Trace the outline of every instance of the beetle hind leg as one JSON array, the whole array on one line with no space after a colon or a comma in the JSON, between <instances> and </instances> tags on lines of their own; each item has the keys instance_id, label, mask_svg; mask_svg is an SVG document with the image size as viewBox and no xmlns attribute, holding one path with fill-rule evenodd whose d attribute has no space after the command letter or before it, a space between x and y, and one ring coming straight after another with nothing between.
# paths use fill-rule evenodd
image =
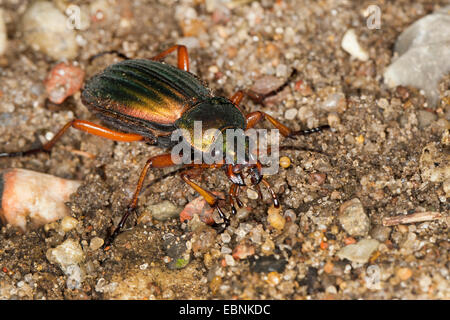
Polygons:
<instances>
[{"instance_id":1,"label":"beetle hind leg","mask_svg":"<svg viewBox=\"0 0 450 320\"><path fill-rule=\"evenodd\" d=\"M162 154L149 158L141 172L134 194L132 200L128 206L119 223L112 233L107 237L104 243L103 248L110 246L114 239L119 235L123 228L129 216L134 213L137 207L138 202L138 198L142 188L149 169L152 168L162 168L174 166L175 164L172 160L171 154Z\"/></svg>"},{"instance_id":2,"label":"beetle hind leg","mask_svg":"<svg viewBox=\"0 0 450 320\"><path fill-rule=\"evenodd\" d=\"M25 156L37 153L44 152L50 152L55 144L63 135L71 127L76 129L82 131L105 138L115 141L124 142L142 141L145 138L141 135L129 133L124 133L112 130L107 128L88 121L75 119L65 124L54 136L51 140L41 146L37 148L33 148L28 150L15 152L9 152L0 153L0 158L11 157L16 157Z\"/></svg>"}]
</instances>

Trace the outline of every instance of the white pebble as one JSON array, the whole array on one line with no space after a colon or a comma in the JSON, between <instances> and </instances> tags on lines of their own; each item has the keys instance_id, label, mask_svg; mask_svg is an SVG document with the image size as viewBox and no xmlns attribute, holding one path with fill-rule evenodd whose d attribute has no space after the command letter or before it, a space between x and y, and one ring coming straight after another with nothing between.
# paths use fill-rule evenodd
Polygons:
<instances>
[{"instance_id":1,"label":"white pebble","mask_svg":"<svg viewBox=\"0 0 450 320\"><path fill-rule=\"evenodd\" d=\"M78 220L70 216L65 216L61 221L61 229L65 232L67 232L75 228L78 222Z\"/></svg>"},{"instance_id":2,"label":"white pebble","mask_svg":"<svg viewBox=\"0 0 450 320\"><path fill-rule=\"evenodd\" d=\"M254 200L258 199L258 194L257 192L253 190L248 188L247 190L247 194L248 198Z\"/></svg>"},{"instance_id":3,"label":"white pebble","mask_svg":"<svg viewBox=\"0 0 450 320\"><path fill-rule=\"evenodd\" d=\"M349 29L343 36L341 44L342 48L352 56L362 61L366 61L370 58L369 57L368 53L361 47L359 43L354 29Z\"/></svg>"},{"instance_id":4,"label":"white pebble","mask_svg":"<svg viewBox=\"0 0 450 320\"><path fill-rule=\"evenodd\" d=\"M231 255L227 254L226 256L225 254L225 261L228 266L233 266L235 265L235 261L233 257Z\"/></svg>"},{"instance_id":5,"label":"white pebble","mask_svg":"<svg viewBox=\"0 0 450 320\"><path fill-rule=\"evenodd\" d=\"M67 239L67 240L55 248L47 250L46 255L47 259L53 264L58 264L65 273L69 271L68 268L69 266L78 264L84 260L84 254L82 249L79 243L72 239Z\"/></svg>"},{"instance_id":6,"label":"white pebble","mask_svg":"<svg viewBox=\"0 0 450 320\"><path fill-rule=\"evenodd\" d=\"M147 263L145 263L139 266L140 270L146 270L147 269L149 264Z\"/></svg>"},{"instance_id":7,"label":"white pebble","mask_svg":"<svg viewBox=\"0 0 450 320\"><path fill-rule=\"evenodd\" d=\"M227 233L223 233L221 234L221 238L223 242L224 243L229 243L231 240L231 236Z\"/></svg>"},{"instance_id":8,"label":"white pebble","mask_svg":"<svg viewBox=\"0 0 450 320\"><path fill-rule=\"evenodd\" d=\"M91 239L89 248L93 251L94 251L98 249L104 244L104 240L102 238L98 237L93 237L95 238Z\"/></svg>"},{"instance_id":9,"label":"white pebble","mask_svg":"<svg viewBox=\"0 0 450 320\"><path fill-rule=\"evenodd\" d=\"M314 117L314 113L310 107L304 106L298 110L298 117L301 121L305 121L309 118L313 118Z\"/></svg>"},{"instance_id":10,"label":"white pebble","mask_svg":"<svg viewBox=\"0 0 450 320\"><path fill-rule=\"evenodd\" d=\"M291 108L287 110L286 111L284 115L285 119L288 120L293 120L296 116L298 112L299 111L295 108Z\"/></svg>"}]
</instances>

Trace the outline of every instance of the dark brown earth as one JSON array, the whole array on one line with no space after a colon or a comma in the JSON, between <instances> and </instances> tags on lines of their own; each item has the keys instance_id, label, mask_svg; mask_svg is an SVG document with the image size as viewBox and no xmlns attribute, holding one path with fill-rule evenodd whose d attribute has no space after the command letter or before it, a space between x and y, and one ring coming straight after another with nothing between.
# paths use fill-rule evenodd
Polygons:
<instances>
[{"instance_id":1,"label":"dark brown earth","mask_svg":"<svg viewBox=\"0 0 450 320\"><path fill-rule=\"evenodd\" d=\"M71 215L79 221L78 227L66 233L47 226L23 234L10 226L3 226L0 236L0 298L5 299L402 299L449 299L449 204L442 182L426 179L424 163L420 161L424 147L429 146L437 167L449 171L448 135L450 116L449 76L439 83L440 99L436 107L427 106L425 97L415 88L388 89L383 83L383 71L390 64L396 38L408 25L448 3L444 1L229 1L230 10L219 6L208 12L205 1L127 1L111 0L100 21L91 18L88 29L76 31L84 43L75 59L88 78L120 58L108 54L89 65L88 58L101 51L116 49L133 58L148 58L176 43L188 43L192 71L207 82L218 95L231 96L236 90L252 87L259 78L269 75L287 79L293 67L299 72L287 88L262 106L247 99L243 102L246 112L263 110L296 130L330 122L333 130L281 143L317 150L321 152L286 150L280 153L291 158L292 166L267 179L280 197L285 224L280 232L267 220L267 212L271 204L270 195L263 189L264 200L252 200L242 191L241 199L252 209L246 217L233 217L225 236L200 223L181 224L178 218L161 221L149 219L135 225L135 217L108 251L90 248L91 239L104 238L112 225L116 225L129 201L143 165L149 157L164 152L159 148L139 143L116 143L73 130L61 139L51 153L11 159L0 159L0 168L25 168L66 178L82 180L82 185L68 203ZM95 120L80 101L79 91L60 105L48 102L43 81L57 61L25 45L19 22L30 1L8 0L1 2L10 45L0 60L0 151L20 150L37 143L73 118ZM139 200L138 216L149 214L148 207L166 200L182 208L198 195L175 174L151 185L152 181L174 169L152 170L147 179L147 185ZM80 266L84 274L83 281L74 289L67 287L67 277L58 265L49 262L46 252L70 238L81 244L85 257ZM352 235L342 227L338 215L341 204L358 197L370 222L370 230L361 235ZM350 243L372 238L380 242L365 264L339 258L337 252ZM383 228L382 218L421 211L441 212L443 219ZM361 45L369 52L370 60L363 62L353 58L340 47L342 36L350 28L355 28ZM208 189L226 192L231 186L224 173L218 170L205 172L198 181ZM382 13L381 29L368 29L363 11L371 4L379 5ZM232 249L245 245L254 249L254 254L242 260L230 260ZM285 111L292 108L301 109L304 115L291 120L285 120ZM340 98L337 105L327 108L322 105L334 94ZM70 151L79 150L95 155L95 160ZM70 1L79 6L90 5L89 1ZM298 88L301 79L310 89ZM54 2L63 7L68 4L62 0ZM168 57L165 62L175 63L175 57Z\"/></svg>"}]
</instances>

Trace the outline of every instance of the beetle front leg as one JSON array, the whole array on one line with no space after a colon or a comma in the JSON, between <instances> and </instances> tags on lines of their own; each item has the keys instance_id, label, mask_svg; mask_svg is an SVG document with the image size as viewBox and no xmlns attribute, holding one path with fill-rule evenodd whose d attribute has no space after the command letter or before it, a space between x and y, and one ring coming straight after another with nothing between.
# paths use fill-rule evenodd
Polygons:
<instances>
[{"instance_id":1,"label":"beetle front leg","mask_svg":"<svg viewBox=\"0 0 450 320\"><path fill-rule=\"evenodd\" d=\"M16 157L25 156L41 152L48 152L52 149L55 144L70 127L72 127L78 130L115 141L124 142L142 141L145 138L141 135L135 134L118 132L96 124L88 121L75 119L69 122L61 129L57 133L50 141L40 147L24 151L5 153L0 153L0 158L5 157Z\"/></svg>"},{"instance_id":2,"label":"beetle front leg","mask_svg":"<svg viewBox=\"0 0 450 320\"><path fill-rule=\"evenodd\" d=\"M230 221L223 212L219 205L218 204L219 198L215 195L209 191L203 188L190 179L190 178L187 172L183 172L180 177L190 186L201 195L210 206L218 210L219 215L223 220L222 226L219 232L223 232L230 224Z\"/></svg>"},{"instance_id":3,"label":"beetle front leg","mask_svg":"<svg viewBox=\"0 0 450 320\"><path fill-rule=\"evenodd\" d=\"M152 168L164 168L176 165L172 160L171 154L163 154L161 155L155 156L148 159L144 167L141 172L134 194L131 203L129 204L125 213L122 217L118 225L114 231L105 241L103 248L105 248L109 246L121 231L131 213L133 213L137 207L139 194L140 194L143 184L149 169Z\"/></svg>"}]
</instances>

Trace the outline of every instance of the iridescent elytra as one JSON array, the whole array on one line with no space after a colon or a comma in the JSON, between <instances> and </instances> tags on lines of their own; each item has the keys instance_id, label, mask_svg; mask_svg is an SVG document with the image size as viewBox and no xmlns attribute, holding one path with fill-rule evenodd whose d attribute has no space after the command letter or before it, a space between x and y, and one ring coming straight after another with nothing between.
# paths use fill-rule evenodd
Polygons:
<instances>
[{"instance_id":1,"label":"iridescent elytra","mask_svg":"<svg viewBox=\"0 0 450 320\"><path fill-rule=\"evenodd\" d=\"M127 59L109 66L86 82L80 97L89 110L105 123L107 127L83 120L75 119L69 122L48 142L40 147L24 151L0 153L0 157L12 157L23 156L41 152L49 152L56 142L70 127L112 140L123 142L141 141L168 149L174 146L170 136L175 129L186 129L187 134L192 134L194 121L202 121L204 130L211 128L222 130L226 128L248 130L265 118L274 125L285 138L317 132L330 127L326 125L308 130L293 131L266 113L258 111L245 115L238 105L247 93L252 99L257 96L249 91L238 91L230 98L215 96L205 83L189 71L189 59L186 47L182 45L175 45L151 59ZM180 173L181 178L204 198L209 205L217 209L222 220L222 231L229 225L229 220L218 204L219 198L195 182L189 170L191 168L223 168L232 184L227 198L234 214L236 211L234 203L241 207L243 203L238 199L239 188L246 185L244 181L244 170L250 175L252 185L258 186L261 181L269 190L275 206L280 206L277 196L261 173L262 163L249 164L226 163L225 160L214 164L186 164L181 167L187 169ZM175 166L170 152L148 158L141 173L132 199L115 230L107 237L104 247L109 246L122 229L129 215L137 209L138 197L149 169ZM177 67L162 62L165 56L177 50Z\"/></svg>"}]
</instances>

